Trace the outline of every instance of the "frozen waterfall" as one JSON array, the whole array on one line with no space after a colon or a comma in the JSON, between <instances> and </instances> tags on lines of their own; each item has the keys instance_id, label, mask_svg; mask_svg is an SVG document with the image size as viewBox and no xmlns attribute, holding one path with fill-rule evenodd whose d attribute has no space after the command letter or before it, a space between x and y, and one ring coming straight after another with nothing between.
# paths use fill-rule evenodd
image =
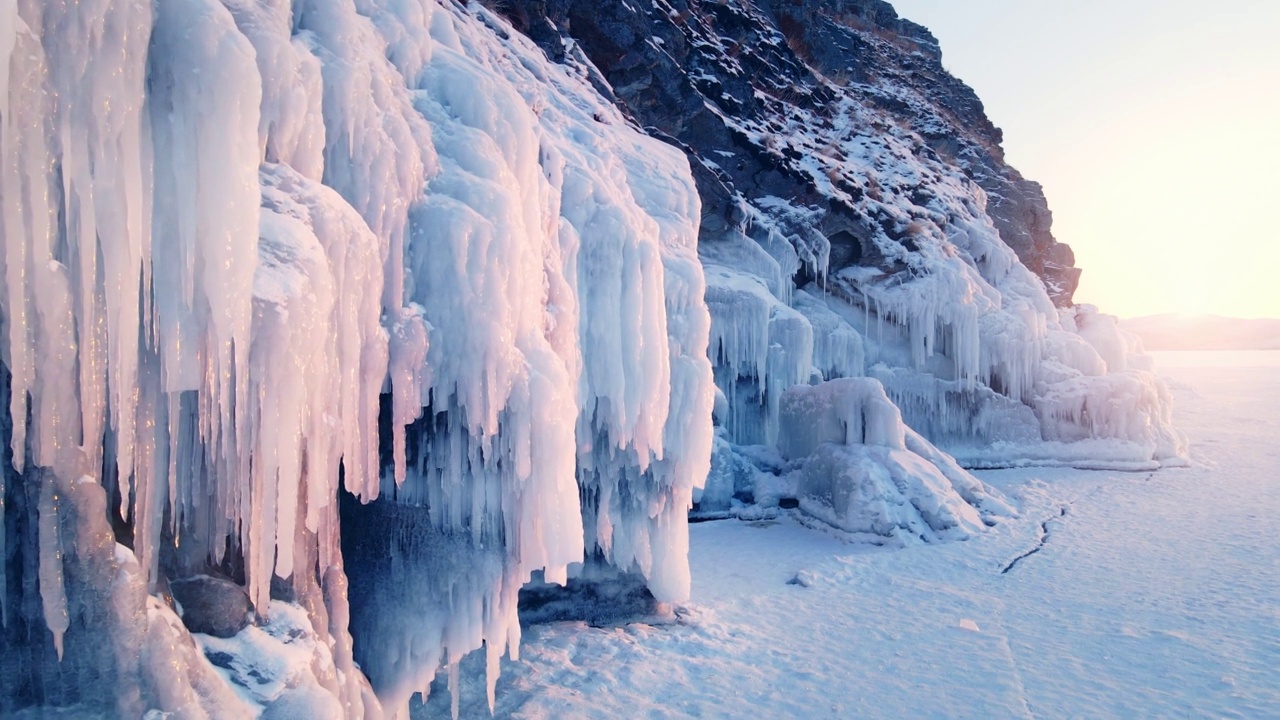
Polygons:
<instances>
[{"instance_id":1,"label":"frozen waterfall","mask_svg":"<svg viewBox=\"0 0 1280 720\"><path fill-rule=\"evenodd\" d=\"M445 665L483 646L495 674L499 655L518 644L515 593L535 570L560 583L588 555L643 575L661 601L681 601L689 589L685 514L708 469L713 395L703 277L695 251L700 204L683 154L640 133L589 86L587 65L555 65L483 10L431 3L104 1L5 3L0 41L0 195L3 199L3 341L7 494L30 499L10 511L38 520L38 540L25 546L25 520L14 521L15 557L38 557L38 579L23 571L4 599L39 597L55 657L38 650L29 673L58 662L85 669L94 659L73 656L113 581L109 569L70 563L100 540L108 513L91 529L69 525L66 482L92 477L124 543L138 583L160 593L169 578L212 565L244 580L256 615L267 619L278 591L308 607L313 634L329 645L337 675L319 682L351 717L398 710ZM353 669L339 519L339 487L368 503L401 505L416 543L456 548L395 569L453 587L434 603L438 626L386 614L358 648L379 698ZM96 661L123 680L114 709L234 713L203 680L176 694L123 656L143 631L132 626L107 633L118 659ZM89 703L92 689L44 685L27 691L28 703ZM409 643L389 662L372 661L391 636ZM457 563L469 552L488 558L484 574Z\"/></svg>"}]
</instances>

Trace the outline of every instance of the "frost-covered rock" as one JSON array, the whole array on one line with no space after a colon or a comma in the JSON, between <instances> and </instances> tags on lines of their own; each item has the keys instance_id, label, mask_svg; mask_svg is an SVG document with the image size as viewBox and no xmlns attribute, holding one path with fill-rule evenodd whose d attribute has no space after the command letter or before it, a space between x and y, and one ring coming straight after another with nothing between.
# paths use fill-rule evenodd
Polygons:
<instances>
[{"instance_id":1,"label":"frost-covered rock","mask_svg":"<svg viewBox=\"0 0 1280 720\"><path fill-rule=\"evenodd\" d=\"M260 626L250 626L229 637L197 635L195 641L204 658L245 702L256 705L261 718L320 718L337 720L353 713L340 702L337 690L339 680L330 645L314 629L306 609L295 605L272 600L270 619ZM377 710L376 706L360 708L364 711Z\"/></svg>"},{"instance_id":2,"label":"frost-covered rock","mask_svg":"<svg viewBox=\"0 0 1280 720\"><path fill-rule=\"evenodd\" d=\"M252 617L249 599L243 588L226 579L202 575L170 581L169 586L173 598L179 609L184 626L194 633L201 633L223 638L231 637L245 628Z\"/></svg>"},{"instance_id":3,"label":"frost-covered rock","mask_svg":"<svg viewBox=\"0 0 1280 720\"><path fill-rule=\"evenodd\" d=\"M1079 275L1070 248L1056 241L1050 232L1051 216L1039 185L1027 180L1005 162L1001 131L988 119L974 91L946 71L938 42L927 29L898 16L891 4L882 0L730 0L723 2L660 2L647 6L577 0L510 0L500 6L555 58L584 53L598 65L618 98L645 126L678 140L690 153L709 216L704 226L713 231L741 220L743 199L782 223L782 235L796 243L797 258L817 271L829 245L832 270L887 249L891 260L900 229L876 227L895 218L875 206L901 189L918 198L916 205L927 206L939 180L952 173L903 173L879 160L887 136L912 137L907 158L936 159L973 179L991 198L990 216L1021 262L1042 277L1059 305L1068 305ZM841 144L834 133L867 120L874 124L855 147ZM854 162L844 168L828 161L836 155ZM849 117L850 107L867 111L861 118Z\"/></svg>"}]
</instances>

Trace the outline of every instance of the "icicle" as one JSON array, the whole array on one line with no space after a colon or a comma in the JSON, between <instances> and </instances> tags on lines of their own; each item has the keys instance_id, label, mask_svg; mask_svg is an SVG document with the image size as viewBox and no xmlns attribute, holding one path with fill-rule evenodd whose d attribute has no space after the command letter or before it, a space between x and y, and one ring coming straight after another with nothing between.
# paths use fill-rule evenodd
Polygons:
<instances>
[{"instance_id":1,"label":"icicle","mask_svg":"<svg viewBox=\"0 0 1280 720\"><path fill-rule=\"evenodd\" d=\"M485 674L486 684L486 696L489 710L492 716L495 710L496 692L496 686L500 672L501 644L493 642L486 642L485 650L486 660L486 670ZM518 647L518 641L511 644Z\"/></svg>"},{"instance_id":2,"label":"icicle","mask_svg":"<svg viewBox=\"0 0 1280 720\"><path fill-rule=\"evenodd\" d=\"M393 432L394 478L397 485L403 484L406 476L406 448L405 427L421 416L424 400L424 387L430 384L426 361L429 345L428 336L431 328L423 318L425 312L421 305L403 309L391 330L389 352L390 362L389 371L393 393Z\"/></svg>"},{"instance_id":3,"label":"icicle","mask_svg":"<svg viewBox=\"0 0 1280 720\"><path fill-rule=\"evenodd\" d=\"M46 626L52 634L59 661L63 654L63 637L70 623L63 576L63 555L59 514L59 491L54 473L46 470L39 473L42 480L38 507L39 563L39 586Z\"/></svg>"},{"instance_id":4,"label":"icicle","mask_svg":"<svg viewBox=\"0 0 1280 720\"><path fill-rule=\"evenodd\" d=\"M455 658L451 658L448 667L448 687L450 694L450 700L451 716L453 720L458 720L460 707L460 695L461 691L459 679L459 660Z\"/></svg>"}]
</instances>

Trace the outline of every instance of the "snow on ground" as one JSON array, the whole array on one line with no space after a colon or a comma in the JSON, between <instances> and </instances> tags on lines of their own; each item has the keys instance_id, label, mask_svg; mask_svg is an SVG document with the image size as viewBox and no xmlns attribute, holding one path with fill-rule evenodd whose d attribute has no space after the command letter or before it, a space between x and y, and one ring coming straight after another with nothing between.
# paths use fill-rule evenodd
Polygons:
<instances>
[{"instance_id":1,"label":"snow on ground","mask_svg":"<svg viewBox=\"0 0 1280 720\"><path fill-rule=\"evenodd\" d=\"M1280 717L1280 448L1273 429L1280 418L1280 353L1273 353L1157 354L1157 363L1175 389L1177 422L1192 440L1190 468L1134 473L1035 468L984 472L979 476L1017 501L1020 515L967 542L891 550L852 544L801 525L789 514L772 521L703 523L691 527L692 599L669 620L593 628L577 622L538 626L526 631L520 662L504 662L496 715L522 718L707 717L957 718ZM487 716L481 668L463 665L462 716ZM448 713L448 693L439 682L428 704L413 711L418 718Z\"/></svg>"}]
</instances>

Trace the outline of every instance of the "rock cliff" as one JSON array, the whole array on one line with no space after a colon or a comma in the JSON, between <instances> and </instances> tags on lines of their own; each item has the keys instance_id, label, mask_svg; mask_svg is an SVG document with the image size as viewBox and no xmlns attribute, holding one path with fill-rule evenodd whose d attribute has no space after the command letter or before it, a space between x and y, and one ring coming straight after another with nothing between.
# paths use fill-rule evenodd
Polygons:
<instances>
[{"instance_id":1,"label":"rock cliff","mask_svg":"<svg viewBox=\"0 0 1280 720\"><path fill-rule=\"evenodd\" d=\"M989 217L1023 264L1043 279L1050 296L1058 306L1069 306L1079 277L1070 246L1056 241L1051 232L1052 217L1040 186L1005 163L1001 131L987 117L975 92L944 69L939 44L926 28L899 17L890 4L879 0L660 0L646 6L578 0L502 0L495 7L556 59L583 53L605 77L599 88L622 106L648 133L678 144L689 154L704 204L703 236L715 236L741 219L743 202L770 212L763 198L782 198L792 205L820 209L817 228L831 243L828 272L852 263L883 264L876 241L902 242L904 236L880 203L884 190L878 167L845 168L815 176L815 154L839 161L837 145L846 131L850 103L862 109L868 135L890 128L915 134L923 142L914 152L960 170L987 193ZM931 195L926 181L901 189L913 205L926 206ZM819 242L810 258L810 271L824 265ZM806 127L796 128L797 118L807 118Z\"/></svg>"}]
</instances>

